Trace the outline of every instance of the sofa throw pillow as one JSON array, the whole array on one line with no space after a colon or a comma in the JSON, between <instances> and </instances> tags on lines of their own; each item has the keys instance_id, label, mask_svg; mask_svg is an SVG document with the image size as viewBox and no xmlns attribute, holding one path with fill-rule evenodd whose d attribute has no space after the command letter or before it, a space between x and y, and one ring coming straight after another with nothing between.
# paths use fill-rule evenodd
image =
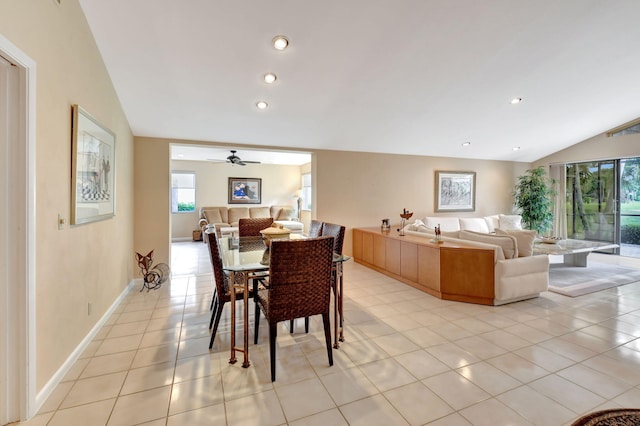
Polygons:
<instances>
[{"instance_id":1,"label":"sofa throw pillow","mask_svg":"<svg viewBox=\"0 0 640 426\"><path fill-rule=\"evenodd\" d=\"M487 216L483 218L487 224L489 234L490 233L494 233L496 228L500 227L499 219L499 215L493 215L491 216Z\"/></svg>"},{"instance_id":2,"label":"sofa throw pillow","mask_svg":"<svg viewBox=\"0 0 640 426\"><path fill-rule=\"evenodd\" d=\"M233 226L237 226L237 224L240 218L250 218L249 209L245 207L233 207L235 208L230 208L228 211L229 219L229 223Z\"/></svg>"},{"instance_id":3,"label":"sofa throw pillow","mask_svg":"<svg viewBox=\"0 0 640 426\"><path fill-rule=\"evenodd\" d=\"M499 214L499 228L503 230L522 229L521 219L522 219L520 215L509 215Z\"/></svg>"},{"instance_id":4,"label":"sofa throw pillow","mask_svg":"<svg viewBox=\"0 0 640 426\"><path fill-rule=\"evenodd\" d=\"M496 235L510 235L516 238L518 246L518 257L525 257L532 256L533 250L533 246L537 233L533 230L508 230L496 229Z\"/></svg>"},{"instance_id":5,"label":"sofa throw pillow","mask_svg":"<svg viewBox=\"0 0 640 426\"><path fill-rule=\"evenodd\" d=\"M431 228L435 228L436 226L440 225L441 231L451 232L452 231L460 231L460 226L459 219L456 217L425 217L425 225Z\"/></svg>"},{"instance_id":6,"label":"sofa throw pillow","mask_svg":"<svg viewBox=\"0 0 640 426\"><path fill-rule=\"evenodd\" d=\"M295 213L295 209L292 207L283 207L280 211L280 212L276 220L289 220L296 217Z\"/></svg>"},{"instance_id":7,"label":"sofa throw pillow","mask_svg":"<svg viewBox=\"0 0 640 426\"><path fill-rule=\"evenodd\" d=\"M219 223L223 222L222 218L218 209L210 209L202 211L205 218L209 224Z\"/></svg>"}]
</instances>

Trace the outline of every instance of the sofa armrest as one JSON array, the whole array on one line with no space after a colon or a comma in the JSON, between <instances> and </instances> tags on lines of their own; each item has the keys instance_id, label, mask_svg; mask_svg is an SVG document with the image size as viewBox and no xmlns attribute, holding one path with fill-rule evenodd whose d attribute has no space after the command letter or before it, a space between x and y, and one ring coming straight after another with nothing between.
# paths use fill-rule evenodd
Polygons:
<instances>
[{"instance_id":1,"label":"sofa armrest","mask_svg":"<svg viewBox=\"0 0 640 426\"><path fill-rule=\"evenodd\" d=\"M495 277L495 298L498 304L502 301L512 301L525 298L528 296L533 297L548 289L549 277L549 261L548 256L544 255L531 256L504 260L496 262Z\"/></svg>"},{"instance_id":2,"label":"sofa armrest","mask_svg":"<svg viewBox=\"0 0 640 426\"><path fill-rule=\"evenodd\" d=\"M198 223L198 227L204 232L208 224L208 223L207 219L203 218L201 218Z\"/></svg>"}]
</instances>

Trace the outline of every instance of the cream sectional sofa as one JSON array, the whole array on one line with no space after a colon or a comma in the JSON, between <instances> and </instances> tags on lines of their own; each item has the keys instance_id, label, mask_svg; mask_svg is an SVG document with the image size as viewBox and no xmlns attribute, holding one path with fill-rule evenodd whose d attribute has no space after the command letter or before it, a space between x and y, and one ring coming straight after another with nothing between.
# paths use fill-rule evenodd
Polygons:
<instances>
[{"instance_id":1,"label":"cream sectional sofa","mask_svg":"<svg viewBox=\"0 0 640 426\"><path fill-rule=\"evenodd\" d=\"M549 281L549 261L546 255L532 255L532 249L536 231L517 229L518 218L513 215L495 215L489 221L484 218L468 218L434 217L421 219L405 227L405 234L418 236L434 240L433 228L428 225L441 227L442 240L463 245L490 249L494 250L494 285L495 294L494 305L499 305L536 297L542 292L547 290ZM500 228L501 224L508 229Z\"/></svg>"},{"instance_id":2,"label":"cream sectional sofa","mask_svg":"<svg viewBox=\"0 0 640 426\"><path fill-rule=\"evenodd\" d=\"M294 207L286 205L275 205L271 206L238 207L216 206L208 206L200 208L200 213L199 226L203 232L214 227L219 237L223 228L226 229L233 228L237 230L239 219L244 218L273 218L275 223L287 227L294 233L303 233L303 226L302 222L298 221L296 211Z\"/></svg>"}]
</instances>

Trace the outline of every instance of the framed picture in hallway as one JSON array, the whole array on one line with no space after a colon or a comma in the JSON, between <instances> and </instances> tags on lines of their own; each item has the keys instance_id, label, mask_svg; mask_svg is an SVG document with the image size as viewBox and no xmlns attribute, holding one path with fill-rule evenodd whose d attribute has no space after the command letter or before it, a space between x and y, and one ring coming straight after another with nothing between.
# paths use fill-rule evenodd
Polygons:
<instances>
[{"instance_id":1,"label":"framed picture in hallway","mask_svg":"<svg viewBox=\"0 0 640 426\"><path fill-rule=\"evenodd\" d=\"M71 204L70 224L75 225L112 218L115 214L115 134L102 125L78 105L72 105L72 113Z\"/></svg>"},{"instance_id":2,"label":"framed picture in hallway","mask_svg":"<svg viewBox=\"0 0 640 426\"><path fill-rule=\"evenodd\" d=\"M476 172L439 171L435 171L435 212L468 212L475 211L475 180Z\"/></svg>"},{"instance_id":3,"label":"framed picture in hallway","mask_svg":"<svg viewBox=\"0 0 640 426\"><path fill-rule=\"evenodd\" d=\"M228 204L261 204L261 178L244 178L230 177L228 180Z\"/></svg>"}]
</instances>

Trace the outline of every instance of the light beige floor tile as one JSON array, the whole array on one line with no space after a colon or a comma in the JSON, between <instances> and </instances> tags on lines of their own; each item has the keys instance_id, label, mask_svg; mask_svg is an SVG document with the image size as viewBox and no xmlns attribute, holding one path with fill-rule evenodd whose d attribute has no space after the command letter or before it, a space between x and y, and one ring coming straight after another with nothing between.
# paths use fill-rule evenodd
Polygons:
<instances>
[{"instance_id":1,"label":"light beige floor tile","mask_svg":"<svg viewBox=\"0 0 640 426\"><path fill-rule=\"evenodd\" d=\"M347 355L356 365L360 365L389 357L388 353L381 348L371 340L365 340L367 341L350 342L341 346L340 350L347 354Z\"/></svg>"},{"instance_id":2,"label":"light beige floor tile","mask_svg":"<svg viewBox=\"0 0 640 426\"><path fill-rule=\"evenodd\" d=\"M422 425L445 416L451 414L454 410L421 382L415 382L386 392L385 391L384 395L399 413L412 425Z\"/></svg>"},{"instance_id":3,"label":"light beige floor tile","mask_svg":"<svg viewBox=\"0 0 640 426\"><path fill-rule=\"evenodd\" d=\"M550 374L549 371L513 353L509 353L487 360L487 362L497 368L523 383L527 383Z\"/></svg>"},{"instance_id":4,"label":"light beige floor tile","mask_svg":"<svg viewBox=\"0 0 640 426\"><path fill-rule=\"evenodd\" d=\"M146 311L125 312L121 313L116 322L116 324L130 323L133 322L147 321L151 319L154 310L144 310Z\"/></svg>"},{"instance_id":5,"label":"light beige floor tile","mask_svg":"<svg viewBox=\"0 0 640 426\"><path fill-rule=\"evenodd\" d=\"M455 409L458 410L469 406L490 398L490 394L457 373L453 371L434 376L421 381L437 395Z\"/></svg>"},{"instance_id":6,"label":"light beige floor tile","mask_svg":"<svg viewBox=\"0 0 640 426\"><path fill-rule=\"evenodd\" d=\"M586 389L557 375L553 374L530 383L529 386L539 392L573 411L577 414L588 412L605 402L605 399Z\"/></svg>"},{"instance_id":7,"label":"light beige floor tile","mask_svg":"<svg viewBox=\"0 0 640 426\"><path fill-rule=\"evenodd\" d=\"M453 321L453 324L457 325L457 326L469 331L475 335L492 331L497 328L475 317L472 318L464 318Z\"/></svg>"},{"instance_id":8,"label":"light beige floor tile","mask_svg":"<svg viewBox=\"0 0 640 426\"><path fill-rule=\"evenodd\" d=\"M360 366L360 369L375 386L382 392L411 383L415 382L418 380L393 358L387 359L376 361Z\"/></svg>"},{"instance_id":9,"label":"light beige floor tile","mask_svg":"<svg viewBox=\"0 0 640 426\"><path fill-rule=\"evenodd\" d=\"M217 404L198 409L181 413L175 415L169 416L166 425L169 426L182 426L189 425L193 426L200 425L220 425L227 424L231 425L233 423L227 423L225 413L225 408L224 404Z\"/></svg>"},{"instance_id":10,"label":"light beige floor tile","mask_svg":"<svg viewBox=\"0 0 640 426\"><path fill-rule=\"evenodd\" d=\"M321 376L334 373L338 371L352 368L356 365L346 354L343 350L332 350L333 358L334 362L333 366L329 366L327 353L326 349L318 349L305 354L309 362L318 376Z\"/></svg>"},{"instance_id":11,"label":"light beige floor tile","mask_svg":"<svg viewBox=\"0 0 640 426\"><path fill-rule=\"evenodd\" d=\"M628 391L618 396L612 400L614 403L618 404L623 407L636 407L639 405L640 397L640 389L636 388L633 388Z\"/></svg>"},{"instance_id":12,"label":"light beige floor tile","mask_svg":"<svg viewBox=\"0 0 640 426\"><path fill-rule=\"evenodd\" d=\"M494 396L503 392L520 386L520 382L486 362L479 362L456 370L458 373L487 392Z\"/></svg>"},{"instance_id":13,"label":"light beige floor tile","mask_svg":"<svg viewBox=\"0 0 640 426\"><path fill-rule=\"evenodd\" d=\"M166 418L171 392L171 386L167 386L146 391L123 396L120 396L117 400L107 426L120 426L131 425L150 421L162 418Z\"/></svg>"},{"instance_id":14,"label":"light beige floor tile","mask_svg":"<svg viewBox=\"0 0 640 426\"><path fill-rule=\"evenodd\" d=\"M87 365L90 363L91 358L84 358L76 360L62 380L62 382L70 381L74 381L78 379Z\"/></svg>"},{"instance_id":15,"label":"light beige floor tile","mask_svg":"<svg viewBox=\"0 0 640 426\"><path fill-rule=\"evenodd\" d=\"M73 386L59 408L67 408L101 400L113 398L117 396L127 375L127 372L116 373L78 380Z\"/></svg>"},{"instance_id":16,"label":"light beige floor tile","mask_svg":"<svg viewBox=\"0 0 640 426\"><path fill-rule=\"evenodd\" d=\"M322 384L319 379L315 378L300 382L276 387L276 392L288 422L321 412L336 407L328 392Z\"/></svg>"},{"instance_id":17,"label":"light beige floor tile","mask_svg":"<svg viewBox=\"0 0 640 426\"><path fill-rule=\"evenodd\" d=\"M530 346L530 342L520 337L507 332L503 330L496 330L486 333L482 333L479 337L487 341L505 349L509 351L513 351L519 349Z\"/></svg>"},{"instance_id":18,"label":"light beige floor tile","mask_svg":"<svg viewBox=\"0 0 640 426\"><path fill-rule=\"evenodd\" d=\"M635 360L608 356L605 354L594 357L583 362L582 364L597 371L624 381L636 386L640 385L640 356Z\"/></svg>"},{"instance_id":19,"label":"light beige floor tile","mask_svg":"<svg viewBox=\"0 0 640 426\"><path fill-rule=\"evenodd\" d=\"M139 349L138 348L143 335L139 334L140 335L135 335L113 338L109 338L102 341L102 343L96 352L94 356L105 355L120 352L122 352Z\"/></svg>"},{"instance_id":20,"label":"light beige floor tile","mask_svg":"<svg viewBox=\"0 0 640 426\"><path fill-rule=\"evenodd\" d=\"M508 407L495 399L489 399L467 408L460 411L460 414L475 426L492 426L499 425L522 426L532 426L533 424Z\"/></svg>"},{"instance_id":21,"label":"light beige floor tile","mask_svg":"<svg viewBox=\"0 0 640 426\"><path fill-rule=\"evenodd\" d=\"M15 423L15 425L38 426L46 426L55 413L56 412L51 412L43 413L35 415L30 419L26 421L22 421Z\"/></svg>"},{"instance_id":22,"label":"light beige floor tile","mask_svg":"<svg viewBox=\"0 0 640 426\"><path fill-rule=\"evenodd\" d=\"M532 327L525 324L517 324L506 328L503 330L528 341L534 344L540 343L553 337L553 335Z\"/></svg>"},{"instance_id":23,"label":"light beige floor tile","mask_svg":"<svg viewBox=\"0 0 640 426\"><path fill-rule=\"evenodd\" d=\"M529 361L551 372L553 372L565 368L574 364L573 361L549 350L539 346L532 346L524 348L515 351L516 354Z\"/></svg>"},{"instance_id":24,"label":"light beige floor tile","mask_svg":"<svg viewBox=\"0 0 640 426\"><path fill-rule=\"evenodd\" d=\"M229 425L246 425L250 424L269 425L281 425L287 423L277 395L273 389L263 392L233 400L226 403L227 420Z\"/></svg>"},{"instance_id":25,"label":"light beige floor tile","mask_svg":"<svg viewBox=\"0 0 640 426\"><path fill-rule=\"evenodd\" d=\"M93 356L101 345L102 345L103 341L104 340L94 340L89 343L85 349L79 357L79 359L89 358Z\"/></svg>"},{"instance_id":26,"label":"light beige floor tile","mask_svg":"<svg viewBox=\"0 0 640 426\"><path fill-rule=\"evenodd\" d=\"M545 348L562 356L576 362L580 362L596 355L596 352L593 351L582 346L566 340L562 337L554 338L544 342L539 343L538 346Z\"/></svg>"},{"instance_id":27,"label":"light beige floor tile","mask_svg":"<svg viewBox=\"0 0 640 426\"><path fill-rule=\"evenodd\" d=\"M371 339L390 355L394 356L405 353L412 352L420 348L420 347L403 335L399 333L395 333Z\"/></svg>"},{"instance_id":28,"label":"light beige floor tile","mask_svg":"<svg viewBox=\"0 0 640 426\"><path fill-rule=\"evenodd\" d=\"M445 322L430 326L429 327L431 330L445 338L449 341L452 341L465 338L473 335L473 333L450 322Z\"/></svg>"},{"instance_id":29,"label":"light beige floor tile","mask_svg":"<svg viewBox=\"0 0 640 426\"><path fill-rule=\"evenodd\" d=\"M222 367L222 360L219 354L212 353L195 357L184 358L177 361L175 371L174 380L176 383L203 377L220 374ZM225 357L225 362L227 361Z\"/></svg>"},{"instance_id":30,"label":"light beige floor tile","mask_svg":"<svg viewBox=\"0 0 640 426\"><path fill-rule=\"evenodd\" d=\"M91 425L106 425L116 400L116 398L106 400L79 406L71 408L59 410L56 412L47 426Z\"/></svg>"},{"instance_id":31,"label":"light beige floor tile","mask_svg":"<svg viewBox=\"0 0 640 426\"><path fill-rule=\"evenodd\" d=\"M241 367L241 363L229 364L223 360L221 361L222 371L222 379L223 383L225 400L228 401L249 395L273 389L273 383L271 382L269 364L265 362L263 357L252 357L252 365L248 368Z\"/></svg>"},{"instance_id":32,"label":"light beige floor tile","mask_svg":"<svg viewBox=\"0 0 640 426\"><path fill-rule=\"evenodd\" d=\"M76 382L63 382L58 384L42 406L39 411L39 413L42 413L54 411L59 408L63 400L64 400L75 383Z\"/></svg>"},{"instance_id":33,"label":"light beige floor tile","mask_svg":"<svg viewBox=\"0 0 640 426\"><path fill-rule=\"evenodd\" d=\"M90 358L88 363L81 375L80 378L86 378L128 370L130 368L136 352L134 349L133 351L121 352Z\"/></svg>"},{"instance_id":34,"label":"light beige floor tile","mask_svg":"<svg viewBox=\"0 0 640 426\"><path fill-rule=\"evenodd\" d=\"M453 343L446 343L443 344L426 348L426 351L440 361L452 368L459 368L479 361L481 360Z\"/></svg>"},{"instance_id":35,"label":"light beige floor tile","mask_svg":"<svg viewBox=\"0 0 640 426\"><path fill-rule=\"evenodd\" d=\"M372 383L360 369L356 368L345 370L323 376L320 379L334 401L338 405L343 405L378 393L376 386Z\"/></svg>"},{"instance_id":36,"label":"light beige floor tile","mask_svg":"<svg viewBox=\"0 0 640 426\"><path fill-rule=\"evenodd\" d=\"M627 382L614 378L585 366L578 364L558 372L558 375L591 391L607 399L611 399L627 391L634 386Z\"/></svg>"},{"instance_id":37,"label":"light beige floor tile","mask_svg":"<svg viewBox=\"0 0 640 426\"><path fill-rule=\"evenodd\" d=\"M164 344L176 343L177 344L180 339L180 334L181 332L179 328L175 327L170 329L164 330L152 331L146 332L143 336L140 344L140 348L163 345Z\"/></svg>"},{"instance_id":38,"label":"light beige floor tile","mask_svg":"<svg viewBox=\"0 0 640 426\"><path fill-rule=\"evenodd\" d=\"M462 416L457 412L447 416L429 423L429 426L470 426L471 424Z\"/></svg>"},{"instance_id":39,"label":"light beige floor tile","mask_svg":"<svg viewBox=\"0 0 640 426\"><path fill-rule=\"evenodd\" d=\"M185 340L179 342L178 359L184 358L202 355L209 353L209 347L210 337L206 336L208 337ZM241 340L235 343L240 346L243 344ZM219 336L217 336L216 339L217 341Z\"/></svg>"},{"instance_id":40,"label":"light beige floor tile","mask_svg":"<svg viewBox=\"0 0 640 426\"><path fill-rule=\"evenodd\" d=\"M449 371L450 369L447 365L441 362L424 350L416 351L396 356L394 359L411 373L415 377L420 380L429 377Z\"/></svg>"},{"instance_id":41,"label":"light beige floor tile","mask_svg":"<svg viewBox=\"0 0 640 426\"><path fill-rule=\"evenodd\" d=\"M566 423L575 418L575 413L529 387L525 385L521 387L507 392L495 398L535 425L561 425Z\"/></svg>"},{"instance_id":42,"label":"light beige floor tile","mask_svg":"<svg viewBox=\"0 0 640 426\"><path fill-rule=\"evenodd\" d=\"M455 341L455 344L478 358L483 360L504 354L507 350L488 341L478 336L473 336L461 339Z\"/></svg>"},{"instance_id":43,"label":"light beige floor tile","mask_svg":"<svg viewBox=\"0 0 640 426\"><path fill-rule=\"evenodd\" d=\"M159 364L129 370L128 374L123 386L120 394L123 395L169 385L173 384L173 380L175 365L174 361L169 363Z\"/></svg>"},{"instance_id":44,"label":"light beige floor tile","mask_svg":"<svg viewBox=\"0 0 640 426\"><path fill-rule=\"evenodd\" d=\"M220 403L224 401L224 397L221 378L217 375L213 376L209 376L174 384L171 396L171 403L169 409L169 414L171 415Z\"/></svg>"},{"instance_id":45,"label":"light beige floor tile","mask_svg":"<svg viewBox=\"0 0 640 426\"><path fill-rule=\"evenodd\" d=\"M446 338L434 332L427 327L419 327L404 332L403 334L408 338L419 346L424 348L441 344L449 342Z\"/></svg>"},{"instance_id":46,"label":"light beige floor tile","mask_svg":"<svg viewBox=\"0 0 640 426\"><path fill-rule=\"evenodd\" d=\"M329 425L334 426L348 426L348 424L342 415L338 408L332 409L322 412L288 423L291 426L325 426Z\"/></svg>"},{"instance_id":47,"label":"light beige floor tile","mask_svg":"<svg viewBox=\"0 0 640 426\"><path fill-rule=\"evenodd\" d=\"M164 345L146 348L142 348L138 350L134 358L131 368L138 368L150 365L174 361L176 360L178 348L178 344L168 344Z\"/></svg>"},{"instance_id":48,"label":"light beige floor tile","mask_svg":"<svg viewBox=\"0 0 640 426\"><path fill-rule=\"evenodd\" d=\"M392 425L396 426L405 425L409 425L406 421L394 407L381 395L376 395L344 405L340 409L349 425L354 426L387 426Z\"/></svg>"}]
</instances>

